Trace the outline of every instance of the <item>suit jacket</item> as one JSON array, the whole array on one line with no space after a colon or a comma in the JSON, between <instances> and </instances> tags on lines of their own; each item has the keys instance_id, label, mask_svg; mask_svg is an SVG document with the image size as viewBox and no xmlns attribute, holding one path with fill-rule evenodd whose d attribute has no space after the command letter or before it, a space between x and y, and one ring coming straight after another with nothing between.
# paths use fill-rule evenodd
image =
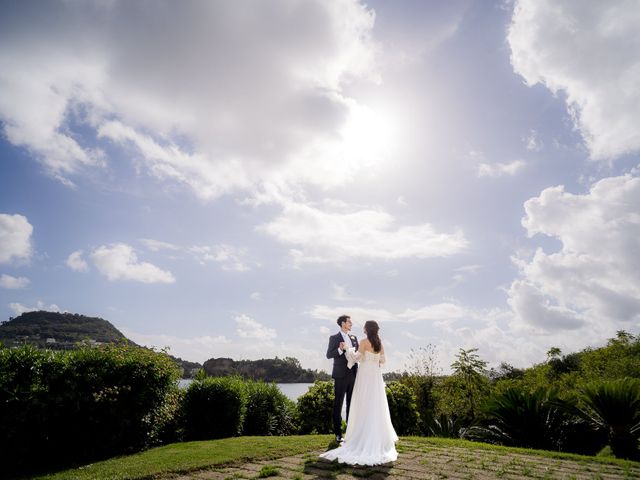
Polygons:
<instances>
[{"instance_id":1,"label":"suit jacket","mask_svg":"<svg viewBox=\"0 0 640 480\"><path fill-rule=\"evenodd\" d=\"M339 332L329 338L329 342L326 356L329 359L333 358L332 378L343 378L351 371L355 375L357 372L357 365L353 365L352 369L348 369L347 364L347 359L344 353L340 354L338 353L339 344L344 341L341 333ZM351 346L358 349L359 344L356 336L351 334L347 334L351 340Z\"/></svg>"}]
</instances>

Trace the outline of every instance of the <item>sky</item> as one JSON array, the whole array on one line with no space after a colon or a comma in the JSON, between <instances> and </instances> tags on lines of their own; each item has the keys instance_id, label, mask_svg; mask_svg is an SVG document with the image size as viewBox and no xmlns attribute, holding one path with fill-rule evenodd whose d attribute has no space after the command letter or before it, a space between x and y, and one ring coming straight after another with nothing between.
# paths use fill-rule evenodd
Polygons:
<instances>
[{"instance_id":1,"label":"sky","mask_svg":"<svg viewBox=\"0 0 640 480\"><path fill-rule=\"evenodd\" d=\"M390 371L411 368L411 353L432 344L441 370L445 374L459 349L473 349L494 368L504 361L521 368L544 361L551 346L567 353L603 344L620 330L640 334L640 0L393 1L323 0L171 1L63 0L0 3L0 320L33 310L64 311L105 318L138 344L168 349L172 354L198 363L213 357L251 359L294 356L304 367L331 371L325 348L340 315L350 314L359 337L365 320L378 320Z\"/></svg>"}]
</instances>

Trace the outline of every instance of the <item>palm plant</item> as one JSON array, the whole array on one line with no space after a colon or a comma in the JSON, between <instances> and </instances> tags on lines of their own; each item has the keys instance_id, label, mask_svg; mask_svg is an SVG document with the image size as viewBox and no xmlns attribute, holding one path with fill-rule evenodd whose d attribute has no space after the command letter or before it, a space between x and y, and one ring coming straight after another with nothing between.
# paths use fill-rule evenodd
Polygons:
<instances>
[{"instance_id":1,"label":"palm plant","mask_svg":"<svg viewBox=\"0 0 640 480\"><path fill-rule=\"evenodd\" d=\"M582 416L596 427L607 433L612 453L618 458L640 459L638 444L640 437L640 381L630 378L616 380L606 381L590 384L583 389L583 400L585 407L580 409Z\"/></svg>"},{"instance_id":2,"label":"palm plant","mask_svg":"<svg viewBox=\"0 0 640 480\"><path fill-rule=\"evenodd\" d=\"M486 417L482 425L469 428L465 433L465 437L506 445L513 446L553 450L558 450L562 442L564 427L567 423L568 417L564 410L559 407L560 400L556 390L541 388L531 392L510 388L503 392L492 396L485 405L484 412Z\"/></svg>"},{"instance_id":3,"label":"palm plant","mask_svg":"<svg viewBox=\"0 0 640 480\"><path fill-rule=\"evenodd\" d=\"M459 438L464 426L464 419L459 417L451 416L442 413L440 416L429 419L426 424L428 435L443 438Z\"/></svg>"}]
</instances>

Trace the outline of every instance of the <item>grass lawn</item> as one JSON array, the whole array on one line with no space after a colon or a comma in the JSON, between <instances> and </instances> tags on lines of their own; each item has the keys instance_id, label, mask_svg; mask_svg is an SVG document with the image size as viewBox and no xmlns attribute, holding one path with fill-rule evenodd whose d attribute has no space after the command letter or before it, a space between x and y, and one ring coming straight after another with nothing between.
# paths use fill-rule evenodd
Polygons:
<instances>
[{"instance_id":1,"label":"grass lawn","mask_svg":"<svg viewBox=\"0 0 640 480\"><path fill-rule=\"evenodd\" d=\"M503 446L460 439L429 437L401 437L404 439L413 443L436 447L455 447L478 450L492 451L498 454L518 454L541 457L549 459L570 460L576 461L582 463L590 463L608 465L616 465L624 467L629 466L638 466L638 462L615 458L613 455L609 456L589 456L570 453ZM401 443L397 451L402 452Z\"/></svg>"},{"instance_id":2,"label":"grass lawn","mask_svg":"<svg viewBox=\"0 0 640 480\"><path fill-rule=\"evenodd\" d=\"M329 435L307 435L303 436L271 437L240 437L217 440L177 443L155 448L136 454L114 458L84 466L38 477L42 479L92 479L142 479L169 473L182 473L205 468L250 460L279 458L319 449L326 449L333 437Z\"/></svg>"},{"instance_id":3,"label":"grass lawn","mask_svg":"<svg viewBox=\"0 0 640 480\"><path fill-rule=\"evenodd\" d=\"M232 465L236 468L260 460L269 460L336 447L335 442L330 434L281 437L240 437L207 441L177 443L126 456L118 457L73 469L38 477L44 479L147 479L170 474L180 474L202 469ZM520 477L540 478L535 475L536 470L544 469L542 478L562 478L548 473L556 469L571 469L588 472L589 478L640 478L640 463L616 459L612 457L592 457L556 452L497 446L457 439L446 439L430 437L402 437L397 446L400 456L393 469L402 472L404 463L417 462L425 467L425 473L440 472L441 476L465 474L472 479L474 470L486 475L499 477L507 473L520 472ZM330 464L327 474L333 477L338 473L360 476L376 473L376 469L354 469L347 466ZM278 470L288 466L284 464L264 467L247 478L267 477L276 474ZM327 468L326 464L319 463L316 455L312 455L304 462L311 475L319 468Z\"/></svg>"}]
</instances>

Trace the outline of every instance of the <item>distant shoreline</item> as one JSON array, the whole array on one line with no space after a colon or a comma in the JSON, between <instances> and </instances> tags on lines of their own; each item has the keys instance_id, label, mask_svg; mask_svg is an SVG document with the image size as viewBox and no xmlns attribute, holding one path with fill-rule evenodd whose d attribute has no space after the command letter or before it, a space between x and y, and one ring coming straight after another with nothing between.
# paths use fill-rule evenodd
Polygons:
<instances>
[{"instance_id":1,"label":"distant shoreline","mask_svg":"<svg viewBox=\"0 0 640 480\"><path fill-rule=\"evenodd\" d=\"M276 383L279 389L291 400L295 402L300 396L304 395L313 384L314 383L300 382L284 382L280 383ZM180 379L179 384L180 388L186 388L195 380L191 379Z\"/></svg>"}]
</instances>

